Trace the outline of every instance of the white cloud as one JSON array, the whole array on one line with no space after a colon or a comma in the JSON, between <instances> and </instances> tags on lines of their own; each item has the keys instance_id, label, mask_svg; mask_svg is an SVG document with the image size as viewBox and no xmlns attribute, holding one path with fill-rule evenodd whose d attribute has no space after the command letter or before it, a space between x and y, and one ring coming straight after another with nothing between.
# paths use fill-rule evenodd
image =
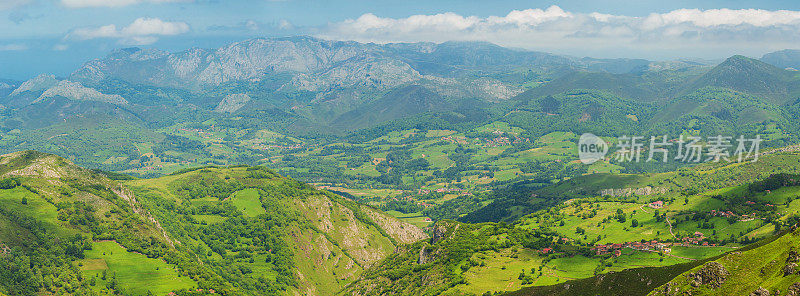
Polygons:
<instances>
[{"instance_id":1,"label":"white cloud","mask_svg":"<svg viewBox=\"0 0 800 296\"><path fill-rule=\"evenodd\" d=\"M762 50L793 48L800 42L800 11L745 9L738 10L724 9L701 10L695 9L683 9L640 17L597 13L578 13L565 11L556 5L545 9L514 10L503 16L478 17L447 13L431 15L414 15L404 18L387 18L368 13L357 18L329 24L316 33L320 37L382 43L391 42L415 42L422 41L441 42L453 40L478 41L487 41L506 46L553 51L571 54L615 53L619 56L632 52L665 53L677 51L690 55L713 51L715 55L732 52L745 53L756 48Z\"/></svg>"},{"instance_id":2,"label":"white cloud","mask_svg":"<svg viewBox=\"0 0 800 296\"><path fill-rule=\"evenodd\" d=\"M285 19L281 19L278 23L278 28L282 30L290 30L295 29L295 26L289 21Z\"/></svg>"},{"instance_id":3,"label":"white cloud","mask_svg":"<svg viewBox=\"0 0 800 296\"><path fill-rule=\"evenodd\" d=\"M31 0L0 0L0 10L6 10L16 8L27 4L31 2Z\"/></svg>"},{"instance_id":4,"label":"white cloud","mask_svg":"<svg viewBox=\"0 0 800 296\"><path fill-rule=\"evenodd\" d=\"M121 7L135 4L146 3L157 3L180 2L190 2L193 0L61 0L62 5L71 8L99 7Z\"/></svg>"},{"instance_id":5,"label":"white cloud","mask_svg":"<svg viewBox=\"0 0 800 296\"><path fill-rule=\"evenodd\" d=\"M121 34L128 36L137 36L160 35L178 35L189 31L189 27L188 24L181 22L166 22L156 18L140 18L135 20L132 24L122 29Z\"/></svg>"},{"instance_id":6,"label":"white cloud","mask_svg":"<svg viewBox=\"0 0 800 296\"><path fill-rule=\"evenodd\" d=\"M650 14L643 22L644 27L649 29L685 23L691 24L700 27L708 27L730 25L749 25L759 27L765 27L781 25L797 25L800 18L800 11L792 11L784 10L772 11L756 9L743 9L739 10L723 9L712 9L708 10L690 9L681 9L662 14Z\"/></svg>"},{"instance_id":7,"label":"white cloud","mask_svg":"<svg viewBox=\"0 0 800 296\"><path fill-rule=\"evenodd\" d=\"M119 29L113 24L91 28L79 28L72 31L65 37L68 39L87 40L101 38L115 38L119 39L121 43L129 45L142 45L151 44L157 41L159 36L171 36L185 33L189 31L189 25L183 22L169 22L156 18L139 18L129 25L123 28Z\"/></svg>"},{"instance_id":8,"label":"white cloud","mask_svg":"<svg viewBox=\"0 0 800 296\"><path fill-rule=\"evenodd\" d=\"M28 48L26 45L22 44L7 44L3 45L0 45L0 51L18 51L27 50Z\"/></svg>"},{"instance_id":9,"label":"white cloud","mask_svg":"<svg viewBox=\"0 0 800 296\"><path fill-rule=\"evenodd\" d=\"M116 25L111 24L103 26L94 28L81 28L73 30L68 36L74 38L85 40L100 38L112 38L121 37L121 33L117 29Z\"/></svg>"}]
</instances>

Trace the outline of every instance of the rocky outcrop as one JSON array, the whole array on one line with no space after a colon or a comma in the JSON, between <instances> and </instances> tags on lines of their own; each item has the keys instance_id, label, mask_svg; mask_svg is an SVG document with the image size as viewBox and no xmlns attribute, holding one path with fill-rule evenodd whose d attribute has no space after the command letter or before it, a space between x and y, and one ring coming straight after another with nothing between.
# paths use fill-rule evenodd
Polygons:
<instances>
[{"instance_id":1,"label":"rocky outcrop","mask_svg":"<svg viewBox=\"0 0 800 296\"><path fill-rule=\"evenodd\" d=\"M786 296L800 296L800 282L795 282L789 287Z\"/></svg>"},{"instance_id":2,"label":"rocky outcrop","mask_svg":"<svg viewBox=\"0 0 800 296\"><path fill-rule=\"evenodd\" d=\"M450 234L451 235L458 229L460 225L458 223L450 221L440 221L435 224L433 228L433 233L432 244L436 244L441 241L448 238Z\"/></svg>"},{"instance_id":3,"label":"rocky outcrop","mask_svg":"<svg viewBox=\"0 0 800 296\"><path fill-rule=\"evenodd\" d=\"M691 286L695 287L706 286L713 289L721 286L726 280L729 274L728 270L721 264L717 262L709 262L704 265L696 272L688 274L687 276L690 282Z\"/></svg>"},{"instance_id":4,"label":"rocky outcrop","mask_svg":"<svg viewBox=\"0 0 800 296\"><path fill-rule=\"evenodd\" d=\"M250 96L246 94L229 94L222 99L215 109L216 112L227 113L232 113L237 111L242 108L245 104L251 100Z\"/></svg>"},{"instance_id":5,"label":"rocky outcrop","mask_svg":"<svg viewBox=\"0 0 800 296\"><path fill-rule=\"evenodd\" d=\"M23 83L10 94L12 96L18 95L28 91L33 92L43 91L56 85L58 82L54 75L46 74L41 74L41 75L26 81Z\"/></svg>"},{"instance_id":6,"label":"rocky outcrop","mask_svg":"<svg viewBox=\"0 0 800 296\"><path fill-rule=\"evenodd\" d=\"M750 294L750 296L770 296L770 292L764 288L763 287L759 287L759 288Z\"/></svg>"},{"instance_id":7,"label":"rocky outcrop","mask_svg":"<svg viewBox=\"0 0 800 296\"><path fill-rule=\"evenodd\" d=\"M416 263L420 264L424 264L432 262L435 258L434 258L432 249L427 246L428 245L423 245L420 249L418 262Z\"/></svg>"},{"instance_id":8,"label":"rocky outcrop","mask_svg":"<svg viewBox=\"0 0 800 296\"><path fill-rule=\"evenodd\" d=\"M620 197L637 196L645 196L649 195L666 193L668 189L664 188L655 188L648 186L640 188L627 188L607 189L603 189L599 191L599 195L604 196Z\"/></svg>"},{"instance_id":9,"label":"rocky outcrop","mask_svg":"<svg viewBox=\"0 0 800 296\"><path fill-rule=\"evenodd\" d=\"M790 250L788 254L786 262L789 263L795 263L800 262L800 254L798 254L798 252L794 250Z\"/></svg>"},{"instance_id":10,"label":"rocky outcrop","mask_svg":"<svg viewBox=\"0 0 800 296\"><path fill-rule=\"evenodd\" d=\"M384 213L379 212L373 209L367 207L363 207L364 211L368 214L371 219L389 235L399 243L404 244L410 244L422 240L427 239L428 235L415 225L401 221Z\"/></svg>"},{"instance_id":11,"label":"rocky outcrop","mask_svg":"<svg viewBox=\"0 0 800 296\"><path fill-rule=\"evenodd\" d=\"M104 94L94 89L85 87L77 82L63 80L60 81L54 86L44 91L34 103L50 98L58 96L64 97L76 101L93 101L104 102L119 105L127 105L128 101L118 95L112 95Z\"/></svg>"},{"instance_id":12,"label":"rocky outcrop","mask_svg":"<svg viewBox=\"0 0 800 296\"><path fill-rule=\"evenodd\" d=\"M793 262L786 264L783 269L784 275L785 276L791 275L797 272L797 264Z\"/></svg>"},{"instance_id":13,"label":"rocky outcrop","mask_svg":"<svg viewBox=\"0 0 800 296\"><path fill-rule=\"evenodd\" d=\"M660 287L655 290L654 291L655 295L669 295L667 296L677 295L679 291L679 287L675 287L676 285L670 282Z\"/></svg>"}]
</instances>

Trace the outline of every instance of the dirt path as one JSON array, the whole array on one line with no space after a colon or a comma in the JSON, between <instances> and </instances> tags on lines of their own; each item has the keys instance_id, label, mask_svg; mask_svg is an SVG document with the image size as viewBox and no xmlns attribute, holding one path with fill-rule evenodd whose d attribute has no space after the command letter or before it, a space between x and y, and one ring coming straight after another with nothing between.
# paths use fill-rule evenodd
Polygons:
<instances>
[{"instance_id":1,"label":"dirt path","mask_svg":"<svg viewBox=\"0 0 800 296\"><path fill-rule=\"evenodd\" d=\"M675 238L678 238L674 235L673 231L673 227L670 221L669 222L669 217L665 217L665 219L669 226L669 231L671 235Z\"/></svg>"}]
</instances>

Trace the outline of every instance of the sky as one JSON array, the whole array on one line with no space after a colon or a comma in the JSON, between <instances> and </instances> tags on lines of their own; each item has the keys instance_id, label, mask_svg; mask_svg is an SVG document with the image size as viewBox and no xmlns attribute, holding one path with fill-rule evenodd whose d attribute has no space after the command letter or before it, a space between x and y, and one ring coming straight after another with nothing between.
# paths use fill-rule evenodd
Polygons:
<instances>
[{"instance_id":1,"label":"sky","mask_svg":"<svg viewBox=\"0 0 800 296\"><path fill-rule=\"evenodd\" d=\"M536 1L406 0L402 1L366 0L337 1L326 0L0 0L0 78L23 80L42 73L64 76L86 61L104 56L113 49L133 46L178 51L194 47L212 48L254 37L306 35L329 39L379 43L404 42L486 41L509 47L582 57L613 58L623 57L662 60L693 58L717 60L736 54L757 57L776 50L800 48L800 1L739 1L735 0L699 1Z\"/></svg>"}]
</instances>

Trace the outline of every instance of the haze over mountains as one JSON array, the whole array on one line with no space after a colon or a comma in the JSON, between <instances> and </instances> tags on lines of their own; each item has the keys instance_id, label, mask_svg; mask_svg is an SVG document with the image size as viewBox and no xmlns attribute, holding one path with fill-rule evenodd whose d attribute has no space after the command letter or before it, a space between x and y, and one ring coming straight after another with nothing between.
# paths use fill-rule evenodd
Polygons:
<instances>
[{"instance_id":1,"label":"haze over mountains","mask_svg":"<svg viewBox=\"0 0 800 296\"><path fill-rule=\"evenodd\" d=\"M59 96L79 101L98 101L125 105L127 101L139 105L173 104L184 102L213 109L230 93L247 94L259 101L284 110L288 108L339 115L382 96L388 91L411 85L418 85L442 97L450 99L476 98L490 102L507 100L538 84L545 85L534 90L534 94L553 94L569 89L583 88L608 90L627 99L642 100L667 99L705 86L738 87L779 100L795 90L779 85L794 76L764 64L758 71L769 76L761 77L743 69L754 65L732 65L730 60L714 71L706 73L712 65L686 61L659 62L631 59L579 59L538 52L512 50L483 42L405 43L384 45L322 40L310 37L254 38L216 49L195 48L180 52L170 53L154 49L129 48L117 50L105 57L88 62L64 79L70 82L57 83L52 76L40 76L21 85L5 82L0 89L14 89L3 105L19 106L31 100L19 98L45 90L39 97ZM794 67L800 60L800 53L787 50L765 55L763 60L781 68ZM136 99L141 91L124 89L142 86L162 89L157 102ZM739 84L735 74L753 76L748 84ZM201 95L208 98L198 100Z\"/></svg>"},{"instance_id":2,"label":"haze over mountains","mask_svg":"<svg viewBox=\"0 0 800 296\"><path fill-rule=\"evenodd\" d=\"M688 128L680 120L694 117L717 131L751 130L747 125L774 122L782 126L795 126L798 122L793 115L799 90L797 72L790 69L799 62L797 51L788 50L765 55L762 61L736 55L717 65L688 61L649 61L637 59L606 59L578 58L539 52L514 50L483 42L408 43L380 44L325 40L302 36L293 37L249 39L216 49L195 48L173 53L152 49L128 48L116 50L105 57L89 61L67 77L57 78L46 73L24 82L4 81L0 85L0 104L5 108L0 122L3 132L12 134L0 146L7 150L32 149L77 156L71 145L52 145L32 137L56 137L66 142L86 141L71 132L77 124L89 128L93 145L107 146L121 153L120 143L161 143L165 138L156 130L184 123L216 119L218 125L254 130L267 129L285 134L341 136L390 124L424 124L435 122L451 125L476 124L490 119L505 118L525 123L559 121L550 127L532 129L544 132L578 124L590 128L611 119L625 126L624 117L634 115L641 124L634 126L642 131L676 131ZM564 112L543 112L541 99L555 96ZM121 126L135 137L110 140L103 132ZM575 99L574 91L591 90L593 99ZM544 113L558 113L548 119Z\"/></svg>"},{"instance_id":3,"label":"haze over mountains","mask_svg":"<svg viewBox=\"0 0 800 296\"><path fill-rule=\"evenodd\" d=\"M193 49L172 53L154 49L126 48L87 62L65 78L44 73L25 82L0 80L0 151L13 152L0 156L0 230L0 258L27 258L50 266L0 260L0 275L29 283L0 282L0 296L42 292L109 295L177 292L181 295L204 295L197 287L225 295L478 295L504 291L570 293L569 286L588 295L628 290L643 294L667 283L666 290L697 291L698 285L675 278L711 259L738 273L719 255L790 228L797 221L798 171L800 134L800 51L784 50L756 59L738 55L721 59L719 63L580 58L510 49L482 42L372 44L298 37L248 39L216 49ZM586 131L610 139L625 135L762 136L764 149L781 147L764 155L759 162L690 164L677 161L629 163L609 157L587 166L578 161L577 139ZM800 279L800 274L783 275L773 263L762 280L721 287L727 291L746 292L763 283L782 290ZM782 245L788 238L766 246L799 261ZM5 233L28 233L33 245ZM115 265L136 260L148 263L135 267ZM20 277L8 276L15 267L27 272ZM751 263L751 253L740 253Z\"/></svg>"}]
</instances>

